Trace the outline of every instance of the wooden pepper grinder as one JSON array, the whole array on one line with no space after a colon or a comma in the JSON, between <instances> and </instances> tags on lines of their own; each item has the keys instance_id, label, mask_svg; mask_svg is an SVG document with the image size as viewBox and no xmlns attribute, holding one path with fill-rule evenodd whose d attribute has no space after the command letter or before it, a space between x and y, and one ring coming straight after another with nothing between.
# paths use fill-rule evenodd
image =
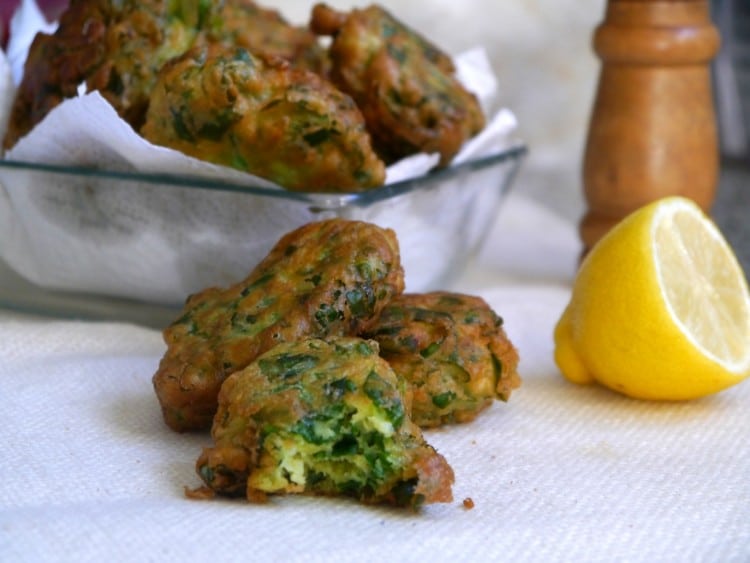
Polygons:
<instances>
[{"instance_id":1,"label":"wooden pepper grinder","mask_svg":"<svg viewBox=\"0 0 750 563\"><path fill-rule=\"evenodd\" d=\"M708 0L608 0L605 19L594 33L594 50L603 62L589 128L583 167L584 193L588 208L579 228L585 254L601 236L626 215L643 205L661 197L676 195L690 197L708 212L713 202L718 178L718 144L709 63L718 51L720 41L717 29L711 23Z\"/></svg>"}]
</instances>

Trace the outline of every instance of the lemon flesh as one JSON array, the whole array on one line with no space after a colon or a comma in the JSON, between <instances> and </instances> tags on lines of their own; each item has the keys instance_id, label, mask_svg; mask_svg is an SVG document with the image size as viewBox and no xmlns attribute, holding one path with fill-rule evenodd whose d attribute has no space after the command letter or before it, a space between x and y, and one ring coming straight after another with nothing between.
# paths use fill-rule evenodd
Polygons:
<instances>
[{"instance_id":1,"label":"lemon flesh","mask_svg":"<svg viewBox=\"0 0 750 563\"><path fill-rule=\"evenodd\" d=\"M743 272L733 252L717 227L691 200L670 196L643 207L624 219L596 244L583 262L576 278L570 302L555 328L555 361L565 378L578 383L596 382L635 398L663 400L685 400L712 394L739 382L750 375L750 292Z\"/></svg>"}]
</instances>

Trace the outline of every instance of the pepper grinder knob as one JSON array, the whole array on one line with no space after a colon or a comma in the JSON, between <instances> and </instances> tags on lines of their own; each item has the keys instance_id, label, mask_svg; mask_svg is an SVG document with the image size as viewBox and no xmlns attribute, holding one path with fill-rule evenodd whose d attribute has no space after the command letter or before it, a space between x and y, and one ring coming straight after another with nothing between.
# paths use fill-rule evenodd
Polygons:
<instances>
[{"instance_id":1,"label":"pepper grinder knob","mask_svg":"<svg viewBox=\"0 0 750 563\"><path fill-rule=\"evenodd\" d=\"M708 212L713 203L718 179L719 153L710 69L710 62L717 53L720 41L719 32L711 21L708 0L608 0L604 21L595 30L593 42L595 51L602 62L597 92L590 121L583 165L584 194L588 209L579 226L585 253L613 226L632 211L654 200L671 195L681 195L692 199Z\"/></svg>"}]
</instances>

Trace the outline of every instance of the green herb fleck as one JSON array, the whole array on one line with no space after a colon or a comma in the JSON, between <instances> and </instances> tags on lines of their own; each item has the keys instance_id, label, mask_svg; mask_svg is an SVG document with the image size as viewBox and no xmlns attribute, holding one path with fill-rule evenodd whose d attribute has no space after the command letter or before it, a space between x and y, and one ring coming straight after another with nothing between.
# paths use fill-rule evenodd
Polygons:
<instances>
[{"instance_id":1,"label":"green herb fleck","mask_svg":"<svg viewBox=\"0 0 750 563\"><path fill-rule=\"evenodd\" d=\"M186 124L182 114L182 109L178 110L170 107L170 111L172 118L172 124L175 132L180 139L190 142L194 142L195 138Z\"/></svg>"},{"instance_id":2,"label":"green herb fleck","mask_svg":"<svg viewBox=\"0 0 750 563\"><path fill-rule=\"evenodd\" d=\"M314 287L315 286L317 287L320 283L322 279L322 278L321 274L316 274L314 275L309 277L304 280L312 283Z\"/></svg>"},{"instance_id":3,"label":"green herb fleck","mask_svg":"<svg viewBox=\"0 0 750 563\"><path fill-rule=\"evenodd\" d=\"M432 342L429 346L424 349L420 351L420 355L424 358L428 358L429 357L439 350L440 346L440 342Z\"/></svg>"},{"instance_id":4,"label":"green herb fleck","mask_svg":"<svg viewBox=\"0 0 750 563\"><path fill-rule=\"evenodd\" d=\"M404 418L404 411L403 404L393 388L375 371L371 371L364 384L363 389L366 395L372 400L376 407L382 410L386 415L395 428L399 428L403 422Z\"/></svg>"},{"instance_id":5,"label":"green herb fleck","mask_svg":"<svg viewBox=\"0 0 750 563\"><path fill-rule=\"evenodd\" d=\"M246 287L242 290L241 294L243 297L248 295L255 290L265 285L274 278L274 273L266 273L252 282Z\"/></svg>"},{"instance_id":6,"label":"green herb fleck","mask_svg":"<svg viewBox=\"0 0 750 563\"><path fill-rule=\"evenodd\" d=\"M396 60L400 65L404 65L408 59L408 54L406 50L402 48L397 47L392 44L388 44L387 49L389 56Z\"/></svg>"},{"instance_id":7,"label":"green herb fleck","mask_svg":"<svg viewBox=\"0 0 750 563\"><path fill-rule=\"evenodd\" d=\"M346 434L337 441L332 448L331 452L332 456L355 455L358 451L358 443L355 437L350 434Z\"/></svg>"},{"instance_id":8,"label":"green herb fleck","mask_svg":"<svg viewBox=\"0 0 750 563\"><path fill-rule=\"evenodd\" d=\"M254 67L254 60L252 56L246 49L242 48L235 49L234 60L239 61L245 62Z\"/></svg>"},{"instance_id":9,"label":"green herb fleck","mask_svg":"<svg viewBox=\"0 0 750 563\"><path fill-rule=\"evenodd\" d=\"M374 307L374 299L372 298L370 288L366 286L362 288L355 288L346 292L345 296L350 309L353 315L358 318L365 318L372 315Z\"/></svg>"},{"instance_id":10,"label":"green herb fleck","mask_svg":"<svg viewBox=\"0 0 750 563\"><path fill-rule=\"evenodd\" d=\"M313 355L301 354L281 354L281 355L268 358L263 358L259 360L259 366L263 374L270 378L285 378L295 377L317 365L319 361L318 357Z\"/></svg>"},{"instance_id":11,"label":"green herb fleck","mask_svg":"<svg viewBox=\"0 0 750 563\"><path fill-rule=\"evenodd\" d=\"M464 323L467 324L474 324L478 322L479 322L479 316L478 312L475 311L471 311L465 315L464 319Z\"/></svg>"},{"instance_id":12,"label":"green herb fleck","mask_svg":"<svg viewBox=\"0 0 750 563\"><path fill-rule=\"evenodd\" d=\"M322 328L327 329L330 324L342 319L343 319L343 313L337 309L323 302L315 313L315 319Z\"/></svg>"},{"instance_id":13,"label":"green herb fleck","mask_svg":"<svg viewBox=\"0 0 750 563\"><path fill-rule=\"evenodd\" d=\"M424 496L420 494L415 494L418 482L417 477L406 481L402 481L395 485L392 491L394 498L395 504L402 507L407 506L411 506L415 508L419 507L424 501Z\"/></svg>"},{"instance_id":14,"label":"green herb fleck","mask_svg":"<svg viewBox=\"0 0 750 563\"><path fill-rule=\"evenodd\" d=\"M372 356L375 352L373 349L371 344L366 341L362 340L355 343L354 349L359 355L364 356Z\"/></svg>"},{"instance_id":15,"label":"green herb fleck","mask_svg":"<svg viewBox=\"0 0 750 563\"><path fill-rule=\"evenodd\" d=\"M367 262L357 263L356 268L358 273L362 279L368 282L372 281L372 266Z\"/></svg>"},{"instance_id":16,"label":"green herb fleck","mask_svg":"<svg viewBox=\"0 0 750 563\"><path fill-rule=\"evenodd\" d=\"M201 466L199 470L199 474L206 484L210 485L213 481L215 476L213 470L210 465L206 465Z\"/></svg>"},{"instance_id":17,"label":"green herb fleck","mask_svg":"<svg viewBox=\"0 0 750 563\"><path fill-rule=\"evenodd\" d=\"M335 440L340 439L341 426L348 414L349 410L344 403L334 403L323 410L306 416L293 425L290 429L290 431L300 436L307 442L318 445Z\"/></svg>"},{"instance_id":18,"label":"green herb fleck","mask_svg":"<svg viewBox=\"0 0 750 563\"><path fill-rule=\"evenodd\" d=\"M345 393L356 391L356 383L345 377L324 383L324 393L330 398L334 400L339 400Z\"/></svg>"},{"instance_id":19,"label":"green herb fleck","mask_svg":"<svg viewBox=\"0 0 750 563\"><path fill-rule=\"evenodd\" d=\"M456 398L456 394L452 391L448 391L432 396L432 403L437 407L441 409L445 408Z\"/></svg>"},{"instance_id":20,"label":"green herb fleck","mask_svg":"<svg viewBox=\"0 0 750 563\"><path fill-rule=\"evenodd\" d=\"M232 125L237 118L237 115L230 109L225 109L218 114L215 121L203 124L198 132L198 135L207 139L214 141L219 141L225 133Z\"/></svg>"},{"instance_id":21,"label":"green herb fleck","mask_svg":"<svg viewBox=\"0 0 750 563\"><path fill-rule=\"evenodd\" d=\"M311 146L315 147L331 140L332 136L339 134L335 129L319 129L303 135L303 140Z\"/></svg>"}]
</instances>

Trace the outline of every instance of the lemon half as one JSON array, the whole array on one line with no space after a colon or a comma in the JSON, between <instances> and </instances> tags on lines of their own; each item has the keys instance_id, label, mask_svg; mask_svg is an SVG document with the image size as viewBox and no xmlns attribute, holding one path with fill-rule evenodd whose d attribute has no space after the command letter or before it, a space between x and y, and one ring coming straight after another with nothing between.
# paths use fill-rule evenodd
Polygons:
<instances>
[{"instance_id":1,"label":"lemon half","mask_svg":"<svg viewBox=\"0 0 750 563\"><path fill-rule=\"evenodd\" d=\"M680 197L668 197L640 208L618 224L594 246L581 265L574 284L571 300L555 327L555 361L565 378L578 383L597 382L634 398L661 400L683 400L706 396L738 383L750 375L750 295L746 278L731 248L716 225L690 200Z\"/></svg>"}]
</instances>

